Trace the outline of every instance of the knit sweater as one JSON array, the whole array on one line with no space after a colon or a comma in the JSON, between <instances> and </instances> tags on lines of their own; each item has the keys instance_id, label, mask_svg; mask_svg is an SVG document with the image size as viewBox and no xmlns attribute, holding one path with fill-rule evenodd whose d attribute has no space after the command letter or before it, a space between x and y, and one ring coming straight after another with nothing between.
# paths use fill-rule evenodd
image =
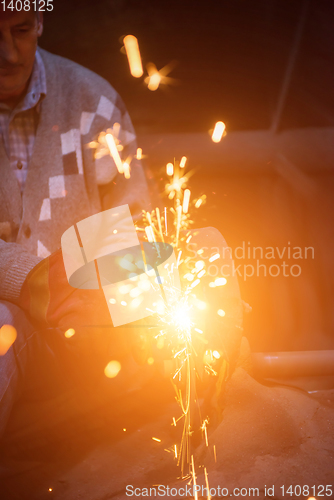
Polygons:
<instances>
[{"instance_id":1,"label":"knit sweater","mask_svg":"<svg viewBox=\"0 0 334 500\"><path fill-rule=\"evenodd\" d=\"M131 176L128 180L118 173L110 157L96 160L93 149L87 145L96 140L101 132L113 127L115 123L120 124L119 136L124 160L136 154L136 138L131 121L123 103L116 91L101 77L71 61L38 49L46 68L47 94L41 105L40 119L36 134L34 149L29 166L23 197L2 143L0 145L0 299L14 302L18 300L23 282L31 269L41 260L60 247L60 239L65 230L77 222L101 210L121 205L128 204L134 218L138 217L143 208L147 208L148 192L145 176L139 161L133 159L131 163Z\"/></svg>"}]
</instances>

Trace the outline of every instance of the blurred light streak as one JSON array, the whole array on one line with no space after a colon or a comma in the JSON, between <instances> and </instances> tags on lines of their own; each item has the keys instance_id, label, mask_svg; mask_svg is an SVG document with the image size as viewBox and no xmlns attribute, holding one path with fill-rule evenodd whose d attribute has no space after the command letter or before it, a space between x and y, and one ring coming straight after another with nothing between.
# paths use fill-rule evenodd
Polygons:
<instances>
[{"instance_id":1,"label":"blurred light streak","mask_svg":"<svg viewBox=\"0 0 334 500\"><path fill-rule=\"evenodd\" d=\"M192 192L188 189L187 188L184 192L183 203L183 213L188 213L190 197L191 193Z\"/></svg>"},{"instance_id":2,"label":"blurred light streak","mask_svg":"<svg viewBox=\"0 0 334 500\"><path fill-rule=\"evenodd\" d=\"M141 59L138 42L137 38L132 35L127 35L123 40L130 68L130 72L134 77L138 78L143 75L143 69Z\"/></svg>"},{"instance_id":3,"label":"blurred light streak","mask_svg":"<svg viewBox=\"0 0 334 500\"><path fill-rule=\"evenodd\" d=\"M128 163L126 162L124 162L123 165L124 173L124 177L127 179L131 178L130 177L130 167Z\"/></svg>"},{"instance_id":4,"label":"blurred light streak","mask_svg":"<svg viewBox=\"0 0 334 500\"><path fill-rule=\"evenodd\" d=\"M152 91L154 91L158 89L161 81L161 77L158 71L157 71L149 77L148 85L148 89Z\"/></svg>"},{"instance_id":5,"label":"blurred light streak","mask_svg":"<svg viewBox=\"0 0 334 500\"><path fill-rule=\"evenodd\" d=\"M215 282L215 286L222 286L226 284L227 282L227 280L223 277L221 278L216 278L214 284Z\"/></svg>"},{"instance_id":6,"label":"blurred light streak","mask_svg":"<svg viewBox=\"0 0 334 500\"><path fill-rule=\"evenodd\" d=\"M212 497L211 496L210 491L208 478L208 474L205 466L204 468L205 479L207 494L207 500L211 500Z\"/></svg>"},{"instance_id":7,"label":"blurred light streak","mask_svg":"<svg viewBox=\"0 0 334 500\"><path fill-rule=\"evenodd\" d=\"M113 136L109 133L110 134L106 134L106 141L111 155L116 165L117 169L119 173L124 173L123 163L122 163L116 144Z\"/></svg>"},{"instance_id":8,"label":"blurred light streak","mask_svg":"<svg viewBox=\"0 0 334 500\"><path fill-rule=\"evenodd\" d=\"M216 143L219 143L221 140L223 136L225 129L226 128L224 123L220 121L218 121L215 125L212 135L212 141Z\"/></svg>"},{"instance_id":9,"label":"blurred light streak","mask_svg":"<svg viewBox=\"0 0 334 500\"><path fill-rule=\"evenodd\" d=\"M168 176L173 176L174 171L174 167L173 163L167 163L166 168L166 172Z\"/></svg>"},{"instance_id":10,"label":"blurred light streak","mask_svg":"<svg viewBox=\"0 0 334 500\"><path fill-rule=\"evenodd\" d=\"M188 157L183 156L180 161L180 168L184 168L186 164L187 158Z\"/></svg>"}]
</instances>

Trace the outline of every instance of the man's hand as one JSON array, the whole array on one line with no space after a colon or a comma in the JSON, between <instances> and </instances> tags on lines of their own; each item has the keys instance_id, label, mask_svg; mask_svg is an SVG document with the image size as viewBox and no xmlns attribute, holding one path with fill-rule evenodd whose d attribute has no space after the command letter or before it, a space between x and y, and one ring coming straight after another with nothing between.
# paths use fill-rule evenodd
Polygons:
<instances>
[{"instance_id":1,"label":"man's hand","mask_svg":"<svg viewBox=\"0 0 334 500\"><path fill-rule=\"evenodd\" d=\"M34 323L41 327L58 327L64 330L85 326L112 325L109 310L102 289L80 289L71 287L68 282L64 266L62 252L59 250L40 262L28 275L23 285L19 302L20 307L24 309Z\"/></svg>"}]
</instances>

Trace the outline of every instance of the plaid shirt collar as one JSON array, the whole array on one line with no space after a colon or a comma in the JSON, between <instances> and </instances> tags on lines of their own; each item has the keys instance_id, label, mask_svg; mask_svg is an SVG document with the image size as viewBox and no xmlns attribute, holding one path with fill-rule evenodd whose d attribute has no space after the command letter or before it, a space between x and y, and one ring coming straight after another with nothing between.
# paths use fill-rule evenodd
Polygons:
<instances>
[{"instance_id":1,"label":"plaid shirt collar","mask_svg":"<svg viewBox=\"0 0 334 500\"><path fill-rule=\"evenodd\" d=\"M37 49L32 73L26 94L13 110L6 105L0 102L0 111L10 112L11 118L18 113L24 111L31 109L35 107L38 113L41 110L39 105L46 95L47 92L46 77L45 69L43 61Z\"/></svg>"}]
</instances>

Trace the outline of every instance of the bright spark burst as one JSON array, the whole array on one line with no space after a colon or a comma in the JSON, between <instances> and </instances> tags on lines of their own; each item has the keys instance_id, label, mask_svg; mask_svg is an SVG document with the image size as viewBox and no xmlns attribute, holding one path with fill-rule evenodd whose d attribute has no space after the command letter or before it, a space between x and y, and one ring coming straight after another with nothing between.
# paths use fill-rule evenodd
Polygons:
<instances>
[{"instance_id":1,"label":"bright spark burst","mask_svg":"<svg viewBox=\"0 0 334 500\"><path fill-rule=\"evenodd\" d=\"M187 252L186 246L197 232L190 232L193 221L193 216L197 209L206 202L205 194L198 198L193 197L191 191L187 186L191 173L185 173L186 157L182 157L180 162L168 163L166 167L167 181L165 185L165 194L171 205L162 211L158 208L150 212L143 211L143 227L138 228L150 242L164 242L172 245L177 256L176 268L180 268L181 290L174 286L173 269L166 268L168 272L163 284L164 293L158 286L156 290L160 295L154 306L159 332L155 337L157 348L165 350L174 367L171 374L171 379L181 411L181 417L172 420L175 427L182 420L183 427L180 445L166 450L173 453L181 470L182 477L189 477L196 486L196 476L190 436L195 432L193 411L197 408L201 429L207 446L209 446L208 431L209 419L201 417L196 390L197 365L202 363L205 373L211 376L218 376L216 365L223 361L228 366L221 350L216 349L212 350L207 347L206 329L203 325L203 314L207 309L207 304L194 294L200 288L201 279L206 279L207 274L204 250L200 248L194 262ZM213 283L215 287L224 285L227 279L217 277ZM220 257L217 252L208 259L208 265ZM217 314L222 316L226 313L220 308ZM208 485L208 476L205 468L205 477Z\"/></svg>"}]
</instances>

